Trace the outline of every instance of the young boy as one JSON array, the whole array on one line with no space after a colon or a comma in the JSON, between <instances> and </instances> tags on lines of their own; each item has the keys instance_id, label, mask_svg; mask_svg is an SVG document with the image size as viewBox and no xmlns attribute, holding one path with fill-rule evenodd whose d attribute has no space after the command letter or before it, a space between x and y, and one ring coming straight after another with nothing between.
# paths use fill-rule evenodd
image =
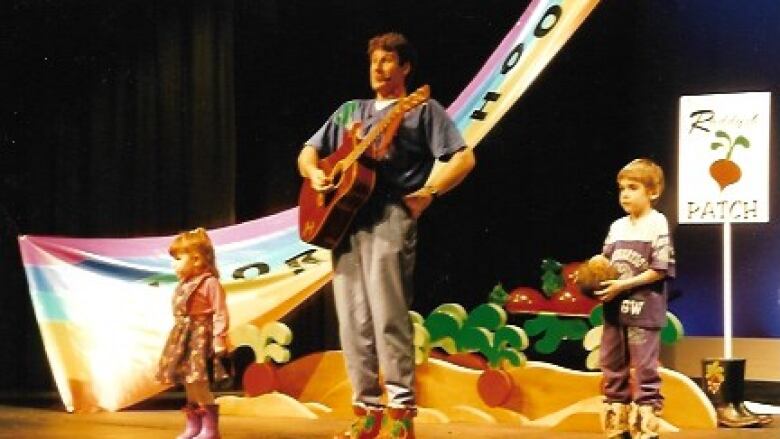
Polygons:
<instances>
[{"instance_id":1,"label":"young boy","mask_svg":"<svg viewBox=\"0 0 780 439\"><path fill-rule=\"evenodd\" d=\"M608 438L650 439L658 437L658 414L664 401L660 393L661 380L658 371L660 332L666 322L667 279L675 276L675 260L666 217L652 207L665 188L662 168L649 159L635 159L621 169L617 176L620 205L628 215L617 220L612 224L604 244L603 253L620 275L618 279L602 282L603 289L596 292L604 304L604 327L600 351L605 403L603 426ZM635 368L636 394L632 397L629 376L630 366Z\"/></svg>"}]
</instances>

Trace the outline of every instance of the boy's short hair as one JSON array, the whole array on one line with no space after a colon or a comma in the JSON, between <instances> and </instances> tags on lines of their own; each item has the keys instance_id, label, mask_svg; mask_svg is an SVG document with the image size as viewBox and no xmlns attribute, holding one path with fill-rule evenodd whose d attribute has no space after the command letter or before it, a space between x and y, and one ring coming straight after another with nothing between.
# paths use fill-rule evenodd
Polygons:
<instances>
[{"instance_id":1,"label":"boy's short hair","mask_svg":"<svg viewBox=\"0 0 780 439\"><path fill-rule=\"evenodd\" d=\"M661 167L652 160L645 158L640 158L631 161L619 171L616 178L618 182L622 179L628 179L636 181L644 185L648 192L655 194L659 197L663 193L664 187L664 173Z\"/></svg>"},{"instance_id":2,"label":"boy's short hair","mask_svg":"<svg viewBox=\"0 0 780 439\"><path fill-rule=\"evenodd\" d=\"M408 63L413 70L416 65L416 50L403 34L395 32L389 32L375 36L369 40L368 45L367 52L369 59L375 50L380 49L390 52L394 52L398 55L399 63L402 65Z\"/></svg>"}]
</instances>

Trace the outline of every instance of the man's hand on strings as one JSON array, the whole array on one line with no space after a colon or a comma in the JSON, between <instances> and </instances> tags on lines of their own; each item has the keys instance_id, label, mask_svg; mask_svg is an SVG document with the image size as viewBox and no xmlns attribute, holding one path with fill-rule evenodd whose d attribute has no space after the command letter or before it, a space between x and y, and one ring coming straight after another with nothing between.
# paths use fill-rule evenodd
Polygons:
<instances>
[{"instance_id":1,"label":"man's hand on strings","mask_svg":"<svg viewBox=\"0 0 780 439\"><path fill-rule=\"evenodd\" d=\"M321 192L327 192L336 188L332 183L331 178L326 175L322 169L314 168L309 171L308 176L310 180L312 188L316 191Z\"/></svg>"}]
</instances>

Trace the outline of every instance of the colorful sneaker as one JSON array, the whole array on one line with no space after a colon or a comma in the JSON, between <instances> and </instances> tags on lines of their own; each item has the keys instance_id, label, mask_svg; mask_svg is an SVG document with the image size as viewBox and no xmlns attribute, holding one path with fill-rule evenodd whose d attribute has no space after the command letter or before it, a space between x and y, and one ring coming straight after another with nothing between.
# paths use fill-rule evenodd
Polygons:
<instances>
[{"instance_id":1,"label":"colorful sneaker","mask_svg":"<svg viewBox=\"0 0 780 439\"><path fill-rule=\"evenodd\" d=\"M335 434L333 439L373 439L378 437L382 427L383 410L380 408L374 408L368 409L354 405L353 409L354 413L357 417L347 431Z\"/></svg>"},{"instance_id":2,"label":"colorful sneaker","mask_svg":"<svg viewBox=\"0 0 780 439\"><path fill-rule=\"evenodd\" d=\"M381 437L383 439L415 439L413 419L417 413L416 408L388 408Z\"/></svg>"}]
</instances>

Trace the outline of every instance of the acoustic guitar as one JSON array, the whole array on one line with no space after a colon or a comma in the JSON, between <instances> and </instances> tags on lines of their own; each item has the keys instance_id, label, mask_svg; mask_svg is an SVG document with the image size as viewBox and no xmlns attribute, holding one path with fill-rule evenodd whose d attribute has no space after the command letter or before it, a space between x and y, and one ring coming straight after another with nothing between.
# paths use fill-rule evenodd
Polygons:
<instances>
[{"instance_id":1,"label":"acoustic guitar","mask_svg":"<svg viewBox=\"0 0 780 439\"><path fill-rule=\"evenodd\" d=\"M360 124L356 124L345 133L342 143L332 154L318 161L318 165L331 180L333 187L329 192L319 192L313 189L308 178L304 179L299 196L299 234L301 239L308 243L331 249L336 247L348 229L357 212L369 198L376 182L375 163L383 157L399 127L405 113L426 101L430 95L430 86L424 85L413 93L399 100L394 106L363 138L359 138Z\"/></svg>"}]
</instances>

